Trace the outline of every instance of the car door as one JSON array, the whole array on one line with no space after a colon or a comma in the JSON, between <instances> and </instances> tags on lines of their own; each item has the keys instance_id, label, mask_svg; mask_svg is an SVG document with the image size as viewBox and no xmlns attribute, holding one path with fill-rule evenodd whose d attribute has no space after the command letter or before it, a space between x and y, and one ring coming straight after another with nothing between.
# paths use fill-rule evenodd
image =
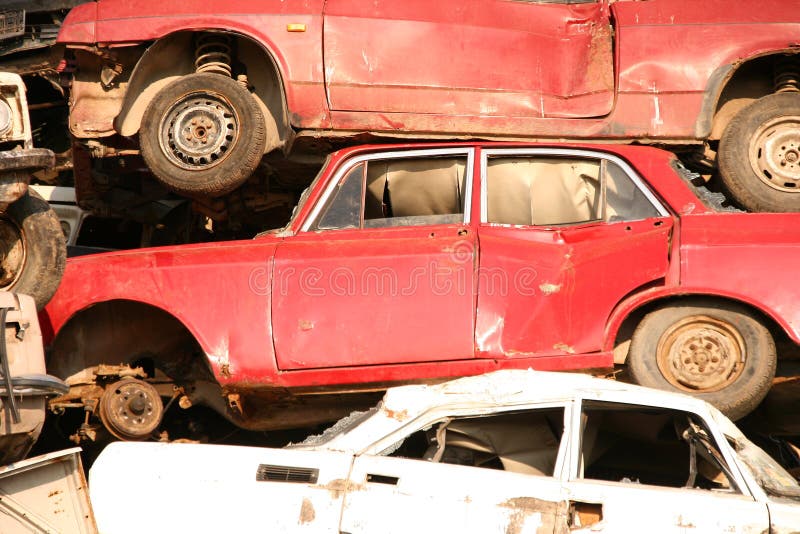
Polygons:
<instances>
[{"instance_id":1,"label":"car door","mask_svg":"<svg viewBox=\"0 0 800 534\"><path fill-rule=\"evenodd\" d=\"M613 54L609 13L607 0L574 2L567 0L468 0L431 2L422 0L326 0L324 16L324 64L329 103L332 110L504 117L592 117L605 115L612 109L614 98Z\"/></svg>"},{"instance_id":2,"label":"car door","mask_svg":"<svg viewBox=\"0 0 800 534\"><path fill-rule=\"evenodd\" d=\"M474 357L474 309L475 233L470 225L473 148L390 152L354 158L340 169L300 232L283 240L275 253L272 304L274 342L280 369L299 369L465 359Z\"/></svg>"},{"instance_id":3,"label":"car door","mask_svg":"<svg viewBox=\"0 0 800 534\"><path fill-rule=\"evenodd\" d=\"M663 282L669 269L672 217L625 162L609 155L589 151L560 149L494 149L481 152L482 223L479 228L480 248L476 334L479 355L495 357L590 353L601 350L606 320L615 306L632 291Z\"/></svg>"},{"instance_id":4,"label":"car door","mask_svg":"<svg viewBox=\"0 0 800 534\"><path fill-rule=\"evenodd\" d=\"M581 402L579 417L573 417L574 455L570 458L569 479L566 486L574 528L585 528L587 532L600 530L624 533L640 533L644 524L648 533L715 532L768 532L770 522L766 504L755 500L738 470L724 437L716 434L699 414L666 407L616 402L607 396L602 401L590 399Z\"/></svg>"},{"instance_id":5,"label":"car door","mask_svg":"<svg viewBox=\"0 0 800 534\"><path fill-rule=\"evenodd\" d=\"M371 451L356 456L350 475L342 516L341 531L350 534L428 532L491 533L516 532L562 532L566 530L566 503L563 499L560 477L566 452L567 404L544 405L497 413L472 413L464 410L454 415L408 425L401 435L381 444L385 451Z\"/></svg>"}]
</instances>

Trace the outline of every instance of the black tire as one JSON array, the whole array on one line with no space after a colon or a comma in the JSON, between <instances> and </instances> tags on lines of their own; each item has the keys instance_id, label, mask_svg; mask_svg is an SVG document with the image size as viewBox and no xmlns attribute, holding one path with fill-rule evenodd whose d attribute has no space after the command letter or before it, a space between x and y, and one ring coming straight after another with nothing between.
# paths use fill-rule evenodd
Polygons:
<instances>
[{"instance_id":1,"label":"black tire","mask_svg":"<svg viewBox=\"0 0 800 534\"><path fill-rule=\"evenodd\" d=\"M761 212L800 212L800 93L782 93L765 96L741 110L730 122L721 137L717 157L720 176L723 185L734 201L747 210Z\"/></svg>"},{"instance_id":2,"label":"black tire","mask_svg":"<svg viewBox=\"0 0 800 534\"><path fill-rule=\"evenodd\" d=\"M9 206L5 213L0 216L0 291L12 291L32 296L39 310L51 299L58 287L64 271L66 260L66 242L58 217L46 202L37 193L29 189L28 193Z\"/></svg>"},{"instance_id":3,"label":"black tire","mask_svg":"<svg viewBox=\"0 0 800 534\"><path fill-rule=\"evenodd\" d=\"M647 314L634 331L627 362L630 375L635 383L653 388L690 394L714 405L730 418L736 420L748 414L761 402L768 392L775 374L777 355L773 338L765 326L743 307L733 304L699 299L693 301L664 307Z\"/></svg>"},{"instance_id":4,"label":"black tire","mask_svg":"<svg viewBox=\"0 0 800 534\"><path fill-rule=\"evenodd\" d=\"M149 104L144 113L140 129L140 146L143 159L158 180L171 190L184 195L214 197L226 194L236 189L247 180L257 167L264 153L267 138L265 119L257 102L245 87L228 77L216 74L202 73L183 76L163 88Z\"/></svg>"}]
</instances>

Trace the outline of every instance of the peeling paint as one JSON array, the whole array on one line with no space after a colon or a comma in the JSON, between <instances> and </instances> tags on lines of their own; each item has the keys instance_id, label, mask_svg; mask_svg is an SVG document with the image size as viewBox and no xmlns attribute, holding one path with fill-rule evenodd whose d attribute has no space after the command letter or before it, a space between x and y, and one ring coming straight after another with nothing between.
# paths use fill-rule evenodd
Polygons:
<instances>
[{"instance_id":1,"label":"peeling paint","mask_svg":"<svg viewBox=\"0 0 800 534\"><path fill-rule=\"evenodd\" d=\"M547 501L530 497L516 497L503 502L498 506L512 510L504 534L552 533L555 526L553 522L558 515L559 502ZM550 521L544 521L545 517Z\"/></svg>"},{"instance_id":2,"label":"peeling paint","mask_svg":"<svg viewBox=\"0 0 800 534\"><path fill-rule=\"evenodd\" d=\"M315 510L312 503L309 498L304 498L301 505L300 516L297 524L307 524L313 522L315 518Z\"/></svg>"},{"instance_id":3,"label":"peeling paint","mask_svg":"<svg viewBox=\"0 0 800 534\"><path fill-rule=\"evenodd\" d=\"M575 352L574 348L566 344L562 343L557 343L552 347L556 350L565 352L570 354L574 354Z\"/></svg>"},{"instance_id":4,"label":"peeling paint","mask_svg":"<svg viewBox=\"0 0 800 534\"><path fill-rule=\"evenodd\" d=\"M561 284L544 283L539 286L539 288L544 295L551 295L557 293L561 290Z\"/></svg>"},{"instance_id":5,"label":"peeling paint","mask_svg":"<svg viewBox=\"0 0 800 534\"><path fill-rule=\"evenodd\" d=\"M298 321L298 326L300 330L305 331L311 330L315 327L313 321L302 319Z\"/></svg>"},{"instance_id":6,"label":"peeling paint","mask_svg":"<svg viewBox=\"0 0 800 534\"><path fill-rule=\"evenodd\" d=\"M361 484L356 484L346 479L334 479L327 484L320 487L329 491L332 499L337 499L343 496L344 492L361 491L365 489L365 485Z\"/></svg>"}]
</instances>

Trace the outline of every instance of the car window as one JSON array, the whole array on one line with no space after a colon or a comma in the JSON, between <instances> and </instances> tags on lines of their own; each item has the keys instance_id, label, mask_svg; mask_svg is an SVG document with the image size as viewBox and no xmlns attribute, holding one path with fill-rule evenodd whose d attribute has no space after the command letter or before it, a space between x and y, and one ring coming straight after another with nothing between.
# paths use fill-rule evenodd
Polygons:
<instances>
[{"instance_id":1,"label":"car window","mask_svg":"<svg viewBox=\"0 0 800 534\"><path fill-rule=\"evenodd\" d=\"M373 228L441 224L458 224L464 221L466 164L467 156L452 157L425 157L374 159L361 163L346 173L335 187L313 228L317 230L356 228Z\"/></svg>"},{"instance_id":2,"label":"car window","mask_svg":"<svg viewBox=\"0 0 800 534\"><path fill-rule=\"evenodd\" d=\"M644 484L663 487L700 489L731 492L738 492L727 464L712 436L696 416L679 410L597 402L586 402L581 409L581 441L579 453L578 478L633 484Z\"/></svg>"},{"instance_id":3,"label":"car window","mask_svg":"<svg viewBox=\"0 0 800 534\"><path fill-rule=\"evenodd\" d=\"M659 216L659 212L645 196L643 192L623 169L613 162L598 158L570 156L544 156L538 155L489 156L486 166L486 186L487 222L497 224L546 226L584 223L592 221L627 221Z\"/></svg>"},{"instance_id":4,"label":"car window","mask_svg":"<svg viewBox=\"0 0 800 534\"><path fill-rule=\"evenodd\" d=\"M437 462L502 470L518 473L545 476L553 476L563 434L564 408L559 407L475 417L448 418L416 432L391 448L387 455Z\"/></svg>"}]
</instances>

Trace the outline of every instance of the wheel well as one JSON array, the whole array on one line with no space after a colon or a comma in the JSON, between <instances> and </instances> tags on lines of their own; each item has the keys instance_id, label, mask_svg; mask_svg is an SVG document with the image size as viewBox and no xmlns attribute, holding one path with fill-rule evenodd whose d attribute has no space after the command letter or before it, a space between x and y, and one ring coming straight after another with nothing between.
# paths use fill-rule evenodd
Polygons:
<instances>
[{"instance_id":1,"label":"wheel well","mask_svg":"<svg viewBox=\"0 0 800 534\"><path fill-rule=\"evenodd\" d=\"M284 85L278 65L270 52L260 43L247 36L231 32L206 30L202 32L182 31L168 35L156 41L144 52L131 73L121 110L114 121L115 128L122 136L132 136L138 132L145 109L157 92L176 78L195 72L195 53L197 38L202 35L220 35L231 39L231 58L232 76L235 80L239 75L246 75L248 85L265 116L267 131L274 133L268 136L266 152L289 144L291 132Z\"/></svg>"},{"instance_id":2,"label":"wheel well","mask_svg":"<svg viewBox=\"0 0 800 534\"><path fill-rule=\"evenodd\" d=\"M68 381L76 383L87 383L93 380L91 369L100 364L116 365L129 364L142 367L151 377L155 375L157 369L173 379L186 380L213 379L208 363L199 344L191 333L178 319L161 309L144 303L126 300L114 300L96 304L77 313L61 328L48 350L47 357L48 372Z\"/></svg>"},{"instance_id":3,"label":"wheel well","mask_svg":"<svg viewBox=\"0 0 800 534\"><path fill-rule=\"evenodd\" d=\"M711 295L680 295L661 298L647 302L631 311L623 321L615 336L613 352L614 352L614 364L624 364L627 358L629 348L633 333L640 322L649 312L671 305L682 304L686 305L701 298L705 302L731 303L744 308L751 312L753 317L767 328L777 345L784 345L791 342L782 327L772 318L759 309L744 302L729 298Z\"/></svg>"},{"instance_id":4,"label":"wheel well","mask_svg":"<svg viewBox=\"0 0 800 534\"><path fill-rule=\"evenodd\" d=\"M775 92L775 80L776 66L780 69L791 68L795 73L800 72L800 56L793 54L774 53L769 55L753 58L738 65L723 87L716 104L711 132L709 139L713 141L719 140L731 119L745 107L754 101Z\"/></svg>"}]
</instances>

